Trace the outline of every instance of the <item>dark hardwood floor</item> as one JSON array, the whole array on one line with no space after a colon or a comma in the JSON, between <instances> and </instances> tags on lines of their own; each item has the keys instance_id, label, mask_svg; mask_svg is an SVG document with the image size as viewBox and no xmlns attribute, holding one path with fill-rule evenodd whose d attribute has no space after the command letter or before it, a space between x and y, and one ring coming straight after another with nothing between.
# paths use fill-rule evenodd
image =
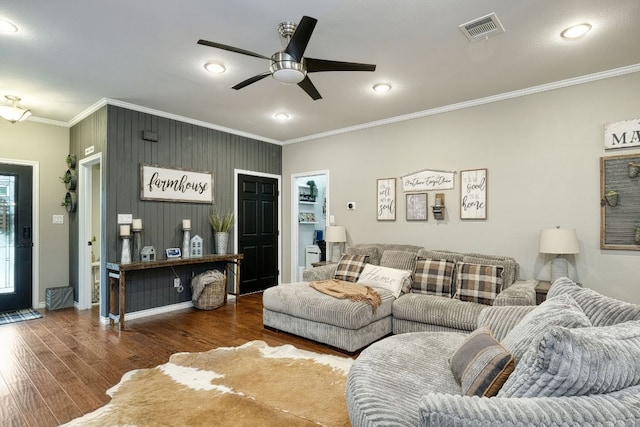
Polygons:
<instances>
[{"instance_id":1,"label":"dark hardwood floor","mask_svg":"<svg viewBox=\"0 0 640 427\"><path fill-rule=\"evenodd\" d=\"M326 346L287 334L264 329L262 323L262 293L241 297L237 306L232 301L217 310L207 311L190 309L134 320L127 320L127 329L120 332L114 327L100 324L97 308L83 311L68 309L53 311L40 310L44 318L0 326L0 426L32 426L36 427L57 426L98 408L109 401L106 390L119 382L123 374L133 369L148 368L167 362L170 355L177 352L199 352L222 346L237 346L251 340L262 340L273 346L291 344L299 348L327 354L344 355Z\"/></svg>"}]
</instances>

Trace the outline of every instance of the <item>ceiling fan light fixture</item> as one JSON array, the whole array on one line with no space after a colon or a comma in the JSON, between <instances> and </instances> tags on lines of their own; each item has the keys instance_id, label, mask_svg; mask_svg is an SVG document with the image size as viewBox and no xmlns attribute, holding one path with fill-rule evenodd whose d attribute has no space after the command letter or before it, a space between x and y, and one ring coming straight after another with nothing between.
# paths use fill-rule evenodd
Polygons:
<instances>
[{"instance_id":1,"label":"ceiling fan light fixture","mask_svg":"<svg viewBox=\"0 0 640 427\"><path fill-rule=\"evenodd\" d=\"M290 115L286 113L282 112L281 112L274 114L274 118L280 121L284 121L290 119Z\"/></svg>"},{"instance_id":2,"label":"ceiling fan light fixture","mask_svg":"<svg viewBox=\"0 0 640 427\"><path fill-rule=\"evenodd\" d=\"M18 29L16 25L11 22L7 20L3 19L0 18L0 33L14 33L18 32Z\"/></svg>"},{"instance_id":3,"label":"ceiling fan light fixture","mask_svg":"<svg viewBox=\"0 0 640 427\"><path fill-rule=\"evenodd\" d=\"M209 62L204 65L204 67L208 72L216 74L224 73L226 71L226 67L224 65L217 63L211 62Z\"/></svg>"},{"instance_id":4,"label":"ceiling fan light fixture","mask_svg":"<svg viewBox=\"0 0 640 427\"><path fill-rule=\"evenodd\" d=\"M302 82L306 76L306 70L302 63L296 62L292 56L282 51L272 55L270 70L274 79L285 84L296 84Z\"/></svg>"},{"instance_id":5,"label":"ceiling fan light fixture","mask_svg":"<svg viewBox=\"0 0 640 427\"><path fill-rule=\"evenodd\" d=\"M568 28L561 32L561 37L567 39L576 39L581 37L588 33L592 28L591 24L586 23L582 23Z\"/></svg>"},{"instance_id":6,"label":"ceiling fan light fixture","mask_svg":"<svg viewBox=\"0 0 640 427\"><path fill-rule=\"evenodd\" d=\"M378 83L380 84L376 84L373 86L373 90L379 93L385 93L391 90L392 86L390 84L386 83Z\"/></svg>"},{"instance_id":7,"label":"ceiling fan light fixture","mask_svg":"<svg viewBox=\"0 0 640 427\"><path fill-rule=\"evenodd\" d=\"M31 111L18 106L18 102L19 102L21 98L11 95L5 95L6 100L7 100L5 105L0 105L0 116L11 123L15 123L19 121L22 121L31 116Z\"/></svg>"}]
</instances>

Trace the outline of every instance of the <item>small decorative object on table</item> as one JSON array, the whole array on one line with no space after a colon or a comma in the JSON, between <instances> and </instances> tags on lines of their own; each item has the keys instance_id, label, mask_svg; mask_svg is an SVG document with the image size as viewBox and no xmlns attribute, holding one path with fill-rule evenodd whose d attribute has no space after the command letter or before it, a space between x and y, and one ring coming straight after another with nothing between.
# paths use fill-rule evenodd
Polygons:
<instances>
[{"instance_id":1,"label":"small decorative object on table","mask_svg":"<svg viewBox=\"0 0 640 427\"><path fill-rule=\"evenodd\" d=\"M211 226L214 232L215 240L215 254L226 254L228 249L228 245L229 231L232 227L234 222L234 214L230 212L223 214L216 210L210 214L209 218Z\"/></svg>"},{"instance_id":2,"label":"small decorative object on table","mask_svg":"<svg viewBox=\"0 0 640 427\"><path fill-rule=\"evenodd\" d=\"M121 264L126 264L131 263L131 253L129 239L130 241L130 224L124 224L120 226L120 236L122 240Z\"/></svg>"},{"instance_id":3,"label":"small decorative object on table","mask_svg":"<svg viewBox=\"0 0 640 427\"><path fill-rule=\"evenodd\" d=\"M183 237L182 250L182 258L189 258L190 254L190 240L191 220L189 219L183 219L182 222Z\"/></svg>"},{"instance_id":4,"label":"small decorative object on table","mask_svg":"<svg viewBox=\"0 0 640 427\"><path fill-rule=\"evenodd\" d=\"M132 260L135 262L139 262L141 259L141 255L140 253L142 248L141 241L141 233L143 228L141 219L133 219L131 229L133 233L133 245Z\"/></svg>"}]
</instances>

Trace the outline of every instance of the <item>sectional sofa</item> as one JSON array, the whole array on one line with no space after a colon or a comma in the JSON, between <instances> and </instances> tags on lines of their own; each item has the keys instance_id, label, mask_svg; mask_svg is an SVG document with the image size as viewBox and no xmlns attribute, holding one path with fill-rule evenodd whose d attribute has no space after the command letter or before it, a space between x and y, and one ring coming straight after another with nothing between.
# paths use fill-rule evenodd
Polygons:
<instances>
[{"instance_id":1,"label":"sectional sofa","mask_svg":"<svg viewBox=\"0 0 640 427\"><path fill-rule=\"evenodd\" d=\"M388 244L359 244L348 248L345 255L349 257L363 257L368 264L361 274L375 279L382 278L382 282L366 282L381 295L381 305L374 310L366 303L334 298L323 294L309 286L309 282L327 280L334 277L340 265L328 265L305 270L302 282L285 284L267 289L263 295L263 322L265 327L298 335L352 353L390 334L426 331L470 332L475 329L480 312L489 305L535 305L535 280L518 280L519 265L512 257L434 250L414 245ZM485 283L493 287L492 291L465 288L470 283L477 283L476 276L482 277ZM397 287L398 273L401 278L401 288ZM482 268L478 271L467 272L469 268Z\"/></svg>"}]
</instances>

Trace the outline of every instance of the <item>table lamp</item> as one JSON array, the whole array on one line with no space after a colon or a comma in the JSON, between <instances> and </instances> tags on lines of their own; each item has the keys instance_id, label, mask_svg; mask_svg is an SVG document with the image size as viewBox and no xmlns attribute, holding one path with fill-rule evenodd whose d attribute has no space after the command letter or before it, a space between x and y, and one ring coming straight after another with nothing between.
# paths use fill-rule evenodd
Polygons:
<instances>
[{"instance_id":1,"label":"table lamp","mask_svg":"<svg viewBox=\"0 0 640 427\"><path fill-rule=\"evenodd\" d=\"M346 242L346 231L344 226L327 226L326 232L325 241L332 244L331 247L331 258L332 262L338 262L340 258L340 245L337 251L334 251L335 247L335 243L339 245Z\"/></svg>"},{"instance_id":2,"label":"table lamp","mask_svg":"<svg viewBox=\"0 0 640 427\"><path fill-rule=\"evenodd\" d=\"M566 258L561 255L568 254L579 254L579 249L577 235L575 229L562 229L558 227L551 229L543 229L540 236L540 245L539 252L545 254L552 254L556 255L551 262L550 280L552 284L558 277L568 277L568 262Z\"/></svg>"}]
</instances>

